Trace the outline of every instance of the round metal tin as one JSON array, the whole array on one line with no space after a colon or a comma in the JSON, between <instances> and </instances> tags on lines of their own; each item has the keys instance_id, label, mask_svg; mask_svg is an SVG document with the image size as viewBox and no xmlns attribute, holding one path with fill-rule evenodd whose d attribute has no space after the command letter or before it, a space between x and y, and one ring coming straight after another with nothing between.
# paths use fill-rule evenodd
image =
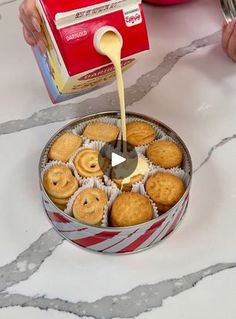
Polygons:
<instances>
[{"instance_id":1,"label":"round metal tin","mask_svg":"<svg viewBox=\"0 0 236 319\"><path fill-rule=\"evenodd\" d=\"M189 181L184 194L177 204L164 214L152 220L142 224L129 227L105 227L91 226L80 222L62 211L51 201L43 187L42 180L42 172L47 154L48 149L53 140L64 131L72 129L81 123L94 119L106 117L120 118L120 113L115 111L110 112L105 112L87 116L74 121L65 126L50 139L43 150L40 158L39 167L39 174L41 193L46 214L56 231L64 238L74 244L83 248L89 249L96 252L115 254L124 254L138 252L152 247L161 241L174 231L184 215L188 206L189 196L192 174L192 161L187 147L178 135L174 131L164 124L148 116L132 112L127 112L127 116L139 118L159 126L162 130L174 139L181 145L185 155L189 164L189 168L187 173L189 176Z\"/></svg>"}]
</instances>

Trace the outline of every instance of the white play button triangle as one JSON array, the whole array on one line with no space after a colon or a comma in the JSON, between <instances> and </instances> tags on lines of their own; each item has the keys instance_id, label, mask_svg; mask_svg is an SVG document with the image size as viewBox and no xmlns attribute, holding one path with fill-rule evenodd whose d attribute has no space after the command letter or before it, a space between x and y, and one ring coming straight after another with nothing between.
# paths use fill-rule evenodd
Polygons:
<instances>
[{"instance_id":1,"label":"white play button triangle","mask_svg":"<svg viewBox=\"0 0 236 319\"><path fill-rule=\"evenodd\" d=\"M113 152L112 153L112 163L111 161L112 167L114 167L126 161L126 158L119 155Z\"/></svg>"},{"instance_id":2,"label":"white play button triangle","mask_svg":"<svg viewBox=\"0 0 236 319\"><path fill-rule=\"evenodd\" d=\"M135 170L137 166L138 162L138 156L135 148L131 145L127 144L125 148L120 147L124 145L122 140L117 140L112 143L105 143L104 146L100 149L98 159L99 165L104 174L108 177L113 179L115 173L118 179L123 179L130 176ZM112 172L108 169L106 165L104 165L104 159L106 158L109 160L112 167ZM123 151L124 148L128 151Z\"/></svg>"}]
</instances>

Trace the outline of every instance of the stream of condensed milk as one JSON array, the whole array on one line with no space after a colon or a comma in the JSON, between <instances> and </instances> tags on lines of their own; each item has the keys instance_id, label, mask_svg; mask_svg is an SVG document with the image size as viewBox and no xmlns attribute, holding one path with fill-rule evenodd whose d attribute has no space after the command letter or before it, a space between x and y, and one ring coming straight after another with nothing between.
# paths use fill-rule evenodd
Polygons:
<instances>
[{"instance_id":1,"label":"stream of condensed milk","mask_svg":"<svg viewBox=\"0 0 236 319\"><path fill-rule=\"evenodd\" d=\"M122 44L117 34L111 31L107 31L102 37L100 43L100 48L101 52L109 58L113 64L115 69L120 106L121 122L121 127L123 146L123 153L127 152L127 148L126 119L125 96L124 89L124 84L122 72L121 59L121 54ZM132 177L139 175L139 174L144 175L148 172L148 164L144 159L140 158L138 160L136 169L128 176L122 180L121 189L122 190L124 185L129 183ZM124 166L119 165L116 170L116 178L119 178L119 174L121 176L125 175L123 171L127 171L127 167L125 167L131 163L127 162Z\"/></svg>"},{"instance_id":2,"label":"stream of condensed milk","mask_svg":"<svg viewBox=\"0 0 236 319\"><path fill-rule=\"evenodd\" d=\"M121 123L121 127L123 146L123 152L127 152L127 147L126 140L127 142L126 125L126 116L125 101L124 84L122 72L121 59L121 52L122 44L117 34L111 31L107 31L102 37L100 43L100 48L101 52L109 58L113 64L115 69L117 84L118 93L120 105Z\"/></svg>"}]
</instances>

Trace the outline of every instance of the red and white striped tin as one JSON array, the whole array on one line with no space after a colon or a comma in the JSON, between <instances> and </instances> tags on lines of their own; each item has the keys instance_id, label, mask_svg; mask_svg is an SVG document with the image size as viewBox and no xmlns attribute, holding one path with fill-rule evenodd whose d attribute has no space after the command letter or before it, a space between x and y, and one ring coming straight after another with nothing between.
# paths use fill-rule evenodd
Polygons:
<instances>
[{"instance_id":1,"label":"red and white striped tin","mask_svg":"<svg viewBox=\"0 0 236 319\"><path fill-rule=\"evenodd\" d=\"M44 208L49 219L56 231L67 240L76 245L93 251L114 254L121 254L137 252L152 247L161 241L174 231L184 215L188 205L190 188L192 173L192 167L191 158L188 150L184 143L176 133L164 124L147 116L127 111L127 115L142 119L158 126L166 133L174 139L181 145L188 163L188 171L186 172L189 176L189 180L184 195L174 207L164 214L152 220L142 224L129 227L97 227L84 224L63 212L51 201L43 187L41 175L44 164L43 164L47 151L53 139L63 131L72 129L81 123L100 117L115 117L119 118L119 112L106 112L88 116L72 122L63 128L49 140L42 153L39 165L39 174L41 190Z\"/></svg>"}]
</instances>

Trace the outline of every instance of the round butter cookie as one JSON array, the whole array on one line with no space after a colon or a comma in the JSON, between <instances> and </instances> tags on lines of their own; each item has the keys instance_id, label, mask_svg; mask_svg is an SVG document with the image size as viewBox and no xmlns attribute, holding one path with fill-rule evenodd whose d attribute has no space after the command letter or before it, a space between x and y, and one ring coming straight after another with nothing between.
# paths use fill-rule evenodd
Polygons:
<instances>
[{"instance_id":1,"label":"round butter cookie","mask_svg":"<svg viewBox=\"0 0 236 319\"><path fill-rule=\"evenodd\" d=\"M151 143L155 138L156 134L155 129L149 124L145 122L139 121L133 121L135 122L131 122L126 125L127 131L127 141L130 145L135 146L143 145Z\"/></svg>"},{"instance_id":2,"label":"round butter cookie","mask_svg":"<svg viewBox=\"0 0 236 319\"><path fill-rule=\"evenodd\" d=\"M146 182L146 189L147 193L150 197L156 204L160 213L164 213L167 211L177 203L183 195L185 191L185 187L183 181L179 178L174 175L168 173L158 172L148 178Z\"/></svg>"},{"instance_id":3,"label":"round butter cookie","mask_svg":"<svg viewBox=\"0 0 236 319\"><path fill-rule=\"evenodd\" d=\"M150 144L147 150L147 155L148 159L152 161L155 164L166 169L181 166L181 164L183 160L183 155L182 151L179 146L177 146L174 142L170 141L162 140L156 140L158 141L154 141L151 145Z\"/></svg>"},{"instance_id":4,"label":"round butter cookie","mask_svg":"<svg viewBox=\"0 0 236 319\"><path fill-rule=\"evenodd\" d=\"M123 227L141 224L148 221L152 219L153 213L152 205L147 197L135 192L124 192L117 197L114 202L112 206L110 217L110 222L113 227Z\"/></svg>"}]
</instances>

